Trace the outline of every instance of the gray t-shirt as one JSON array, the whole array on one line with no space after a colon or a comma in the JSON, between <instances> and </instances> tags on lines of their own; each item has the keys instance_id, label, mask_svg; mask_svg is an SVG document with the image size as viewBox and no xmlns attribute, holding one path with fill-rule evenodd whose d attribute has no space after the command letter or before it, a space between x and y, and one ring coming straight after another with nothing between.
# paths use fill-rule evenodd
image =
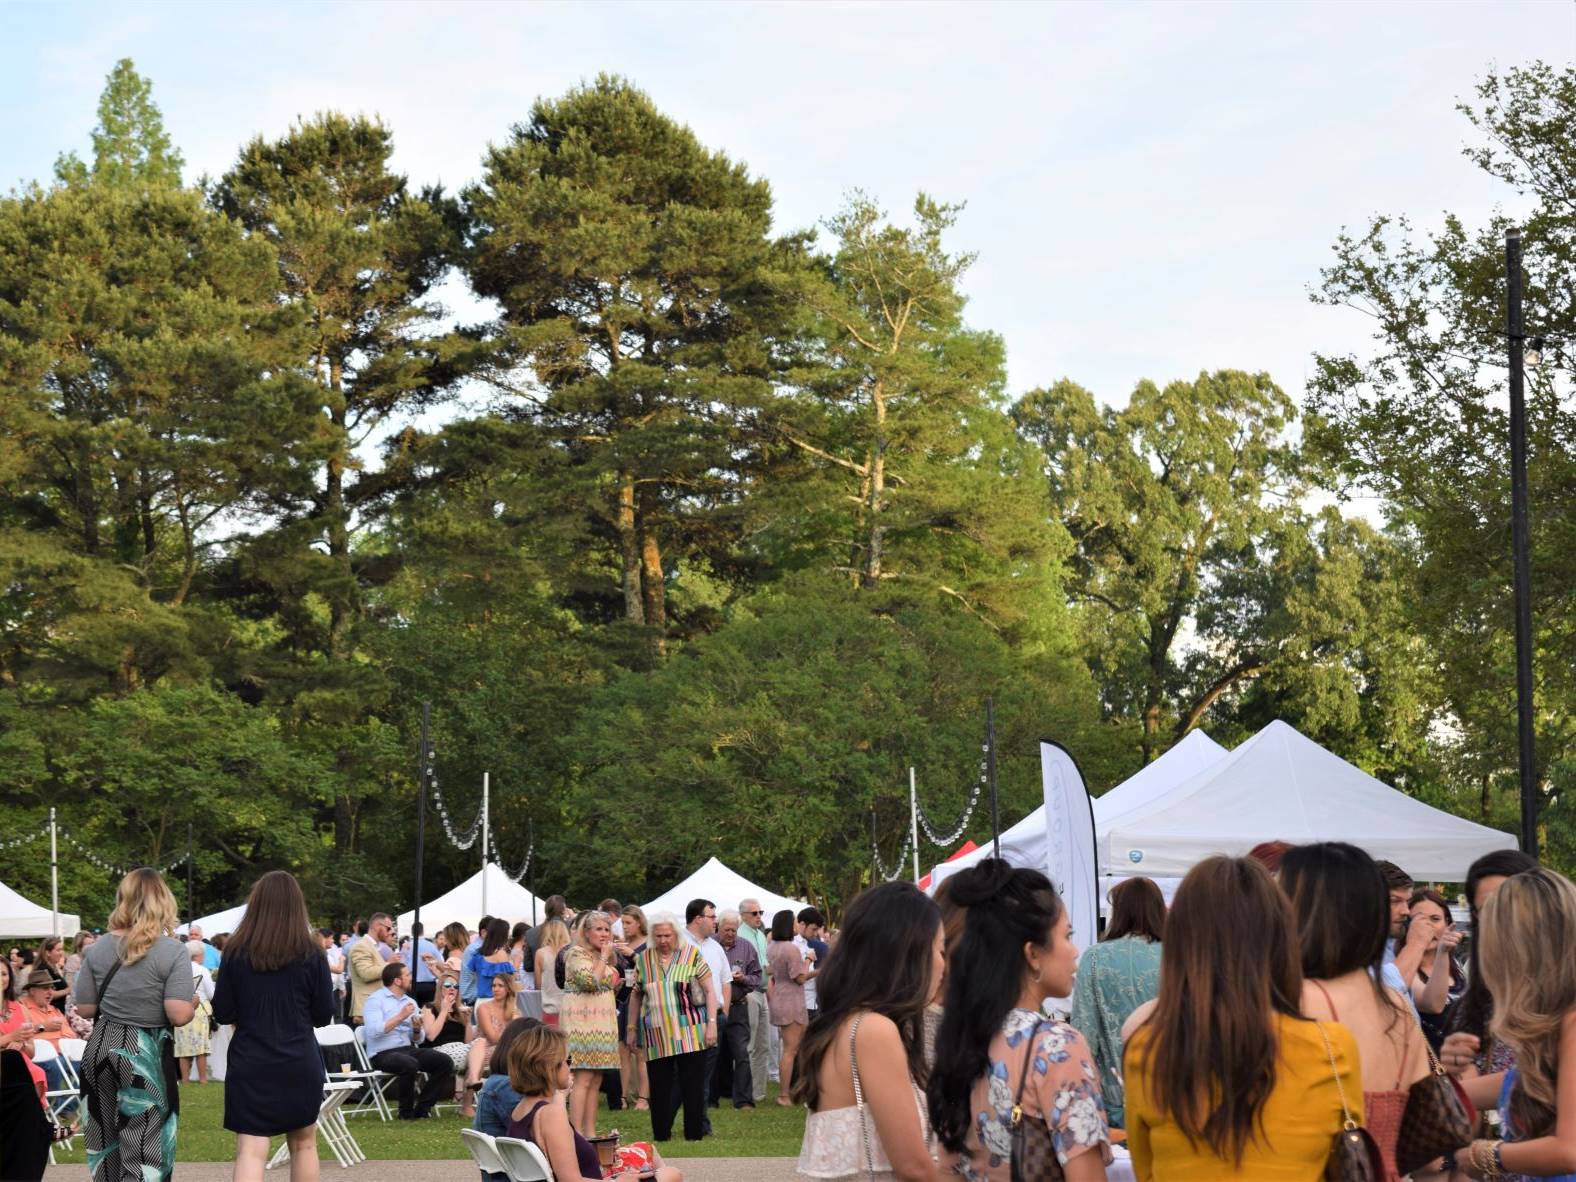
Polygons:
<instances>
[{"instance_id":1,"label":"gray t-shirt","mask_svg":"<svg viewBox=\"0 0 1576 1182\"><path fill-rule=\"evenodd\" d=\"M99 998L100 984L108 974L117 957L122 941L120 937L106 935L93 943L83 955L83 967L76 980L74 999L78 1005L99 1005L99 1015L125 1024L147 1028L169 1026L163 1007L164 1000L191 1001L194 993L192 961L186 945L168 937L159 937L147 953L134 964L123 964L111 982L106 998Z\"/></svg>"}]
</instances>

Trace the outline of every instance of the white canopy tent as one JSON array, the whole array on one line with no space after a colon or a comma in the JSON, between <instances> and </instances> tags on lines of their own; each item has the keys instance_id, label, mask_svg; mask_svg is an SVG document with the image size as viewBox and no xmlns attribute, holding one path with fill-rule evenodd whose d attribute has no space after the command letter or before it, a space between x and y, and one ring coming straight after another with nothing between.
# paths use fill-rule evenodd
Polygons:
<instances>
[{"instance_id":1,"label":"white canopy tent","mask_svg":"<svg viewBox=\"0 0 1576 1182\"><path fill-rule=\"evenodd\" d=\"M713 856L688 877L668 891L642 907L649 921L657 913L670 912L683 924L685 908L693 899L704 898L713 902L719 914L728 910L736 910L741 900L754 898L762 904L764 922L769 926L775 913L787 909L796 913L810 905L804 901L776 894L751 882Z\"/></svg>"},{"instance_id":2,"label":"white canopy tent","mask_svg":"<svg viewBox=\"0 0 1576 1182\"><path fill-rule=\"evenodd\" d=\"M81 926L76 914L54 913L47 907L39 906L4 884L0 882L0 937L45 937L57 934L68 938L74 936Z\"/></svg>"},{"instance_id":3,"label":"white canopy tent","mask_svg":"<svg viewBox=\"0 0 1576 1182\"><path fill-rule=\"evenodd\" d=\"M1472 861L1489 851L1517 847L1516 837L1436 809L1378 781L1277 719L1222 760L1098 828L1099 862L1101 874L1184 875L1194 864L1216 853L1243 856L1258 843L1276 839L1296 843L1345 840L1397 865L1419 880L1461 881Z\"/></svg>"},{"instance_id":4,"label":"white canopy tent","mask_svg":"<svg viewBox=\"0 0 1576 1182\"><path fill-rule=\"evenodd\" d=\"M202 930L204 941L209 940L215 935L233 933L237 930L246 911L246 903L242 904L198 918L190 922ZM190 924L182 924L177 929L177 934L184 934L189 930Z\"/></svg>"},{"instance_id":5,"label":"white canopy tent","mask_svg":"<svg viewBox=\"0 0 1576 1182\"><path fill-rule=\"evenodd\" d=\"M1105 831L1111 817L1124 816L1159 797L1198 772L1227 758L1227 750L1197 729L1144 768L1092 802L1097 836ZM1047 815L1043 804L1000 835L1001 856L1012 865L1046 870L1048 860ZM987 840L976 850L934 868L931 882L936 883L993 855L992 845ZM1107 893L1110 883L1101 882L1101 898Z\"/></svg>"},{"instance_id":6,"label":"white canopy tent","mask_svg":"<svg viewBox=\"0 0 1576 1182\"><path fill-rule=\"evenodd\" d=\"M504 918L511 923L540 921L545 913L545 905L525 888L508 877L496 863L488 862L484 868L440 897L421 905L422 921L425 936L430 939L440 928L452 922L459 922L471 930L483 914ZM397 921L401 935L408 934L416 915L413 910L399 914ZM485 873L485 901L483 895L483 873Z\"/></svg>"}]
</instances>

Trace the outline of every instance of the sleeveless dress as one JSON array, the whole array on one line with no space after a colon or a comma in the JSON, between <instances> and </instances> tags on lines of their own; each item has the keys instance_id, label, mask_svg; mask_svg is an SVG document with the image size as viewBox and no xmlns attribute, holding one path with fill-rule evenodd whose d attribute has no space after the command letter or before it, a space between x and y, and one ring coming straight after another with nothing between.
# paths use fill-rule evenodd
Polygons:
<instances>
[{"instance_id":1,"label":"sleeveless dress","mask_svg":"<svg viewBox=\"0 0 1576 1182\"><path fill-rule=\"evenodd\" d=\"M1385 1091L1364 1091L1365 1125L1379 1149L1385 1174L1382 1182L1400 1182L1401 1176L1396 1165L1395 1152L1410 1090L1404 1086L1405 1074L1410 1048L1401 1057L1395 1088ZM1318 981L1310 981L1324 998L1335 1021L1340 1022L1338 1013L1325 988Z\"/></svg>"},{"instance_id":2,"label":"sleeveless dress","mask_svg":"<svg viewBox=\"0 0 1576 1182\"><path fill-rule=\"evenodd\" d=\"M1517 1069L1512 1067L1507 1073L1502 1086L1499 1102L1500 1128L1501 1133L1507 1142L1515 1142L1523 1138L1514 1125L1510 1108L1511 1095L1518 1077ZM1556 1176L1547 1176L1543 1182L1576 1182L1576 1174L1564 1174ZM1522 1175L1507 1173L1505 1176L1506 1182L1533 1182Z\"/></svg>"},{"instance_id":3,"label":"sleeveless dress","mask_svg":"<svg viewBox=\"0 0 1576 1182\"><path fill-rule=\"evenodd\" d=\"M895 1182L896 1176L864 1103L862 1081L853 1044L862 1015L850 1023L849 1048L856 1101L855 1105L808 1113L797 1170L798 1177L806 1179L859 1179L863 1182ZM927 1106L923 1093L910 1081L926 1144L932 1142Z\"/></svg>"},{"instance_id":4,"label":"sleeveless dress","mask_svg":"<svg viewBox=\"0 0 1576 1182\"><path fill-rule=\"evenodd\" d=\"M560 1004L560 1025L566 1032L574 1070L616 1071L620 1068L617 1013L615 993L620 977L610 977L588 950L577 945L570 948L565 967L565 987Z\"/></svg>"}]
</instances>

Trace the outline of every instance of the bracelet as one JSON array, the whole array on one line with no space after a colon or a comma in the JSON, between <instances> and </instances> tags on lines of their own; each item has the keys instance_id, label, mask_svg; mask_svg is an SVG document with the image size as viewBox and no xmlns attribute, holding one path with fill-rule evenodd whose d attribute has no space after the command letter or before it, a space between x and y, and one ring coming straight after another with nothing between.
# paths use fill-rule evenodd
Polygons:
<instances>
[{"instance_id":1,"label":"bracelet","mask_svg":"<svg viewBox=\"0 0 1576 1182\"><path fill-rule=\"evenodd\" d=\"M1496 1177L1503 1177L1505 1173L1505 1169L1502 1158L1502 1152L1503 1140L1496 1140L1492 1146L1492 1155L1493 1163L1496 1173Z\"/></svg>"}]
</instances>

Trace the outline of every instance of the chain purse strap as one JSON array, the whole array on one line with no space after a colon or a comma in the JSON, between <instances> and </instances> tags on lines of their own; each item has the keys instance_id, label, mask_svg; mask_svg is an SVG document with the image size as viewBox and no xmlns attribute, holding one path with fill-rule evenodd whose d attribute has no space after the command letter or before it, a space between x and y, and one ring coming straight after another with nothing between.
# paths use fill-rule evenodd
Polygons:
<instances>
[{"instance_id":1,"label":"chain purse strap","mask_svg":"<svg viewBox=\"0 0 1576 1182\"><path fill-rule=\"evenodd\" d=\"M1359 1127L1352 1116L1341 1079L1341 1074L1334 1055L1332 1045L1326 1033L1322 1022L1314 1022L1324 1044L1336 1086L1338 1096L1343 1113L1343 1129L1347 1131L1355 1130Z\"/></svg>"},{"instance_id":2,"label":"chain purse strap","mask_svg":"<svg viewBox=\"0 0 1576 1182\"><path fill-rule=\"evenodd\" d=\"M863 1014L854 1018L850 1026L849 1041L849 1052L852 1071L852 1078L866 1170L870 1179L875 1179L875 1169L873 1153L866 1116L862 1082L857 1060L857 1031L863 1018Z\"/></svg>"}]
</instances>

